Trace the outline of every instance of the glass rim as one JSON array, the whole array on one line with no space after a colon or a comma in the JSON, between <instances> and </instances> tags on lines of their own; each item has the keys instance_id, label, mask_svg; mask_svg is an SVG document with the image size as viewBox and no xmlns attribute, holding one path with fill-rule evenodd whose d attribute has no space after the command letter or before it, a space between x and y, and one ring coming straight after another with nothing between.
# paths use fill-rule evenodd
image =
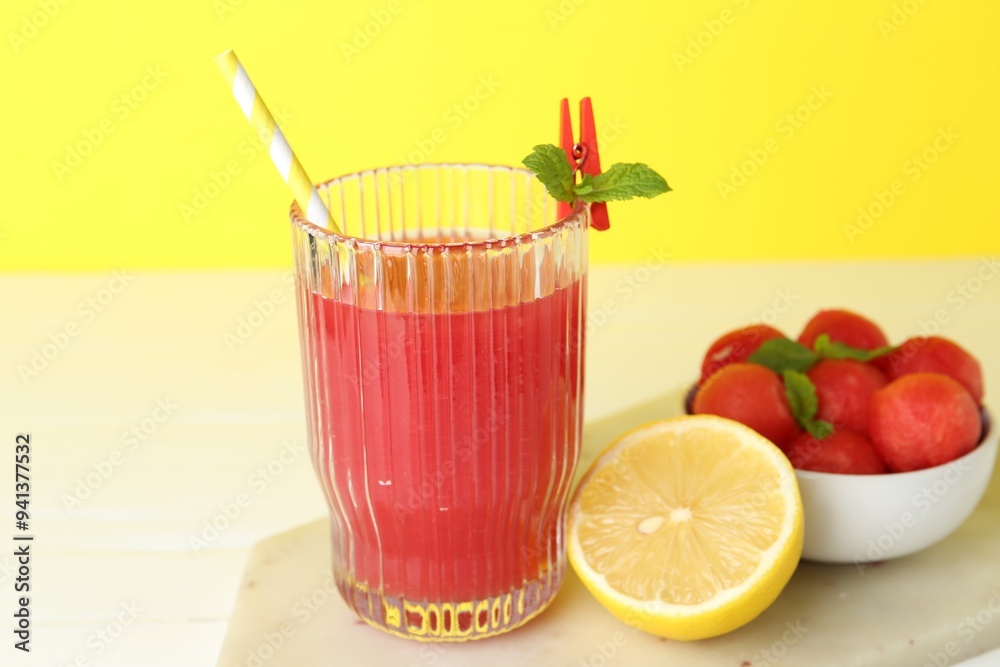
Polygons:
<instances>
[{"instance_id":1,"label":"glass rim","mask_svg":"<svg viewBox=\"0 0 1000 667\"><path fill-rule=\"evenodd\" d=\"M555 235L565 228L585 220L589 204L575 199L570 214L534 231L476 240L444 242L381 240L335 232L308 221L297 200L293 200L290 206L289 219L294 226L313 237L321 238L328 242L369 246L379 248L419 249L424 250L455 248L485 248L497 244L506 245L532 242ZM393 165L350 172L316 184L317 191L339 181L398 170L413 170L448 167L454 168L498 169L535 177L534 173L525 168L481 163L444 162ZM553 202L557 202L546 193Z\"/></svg>"}]
</instances>

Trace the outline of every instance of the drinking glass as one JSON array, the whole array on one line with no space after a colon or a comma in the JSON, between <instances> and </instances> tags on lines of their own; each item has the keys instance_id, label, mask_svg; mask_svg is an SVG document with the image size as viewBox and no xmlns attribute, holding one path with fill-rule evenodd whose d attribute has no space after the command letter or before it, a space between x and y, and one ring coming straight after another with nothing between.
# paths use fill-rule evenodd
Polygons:
<instances>
[{"instance_id":1,"label":"drinking glass","mask_svg":"<svg viewBox=\"0 0 1000 667\"><path fill-rule=\"evenodd\" d=\"M310 455L329 505L334 577L344 601L367 623L403 637L448 641L484 638L518 627L543 610L556 594L565 570L565 506L579 451L582 418L588 206L579 202L565 219L556 220L556 206L532 174L524 169L483 165L430 164L376 169L336 178L318 187L342 233L309 224L296 203L291 218Z\"/></svg>"}]
</instances>

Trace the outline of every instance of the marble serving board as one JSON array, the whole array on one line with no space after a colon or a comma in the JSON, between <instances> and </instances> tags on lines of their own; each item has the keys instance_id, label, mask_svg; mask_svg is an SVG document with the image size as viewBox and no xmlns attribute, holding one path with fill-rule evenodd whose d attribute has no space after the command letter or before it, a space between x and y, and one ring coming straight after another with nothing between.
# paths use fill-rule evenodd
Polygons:
<instances>
[{"instance_id":1,"label":"marble serving board","mask_svg":"<svg viewBox=\"0 0 1000 667\"><path fill-rule=\"evenodd\" d=\"M569 568L565 583L551 607L525 626L497 638L459 644L423 643L392 637L359 621L339 598L329 574L329 539L326 521L316 521L257 543L251 552L218 664L222 667L507 667L525 665L533 667L661 667L665 665L756 667L766 665L921 666L944 667L1000 647L1000 482L996 473L981 504L960 529L938 545L909 557L873 565L824 565L802 562L778 600L755 621L725 636L694 642L669 641L634 630L604 611ZM579 474L608 443L625 431L645 422L680 414L681 395L673 392L586 426Z\"/></svg>"}]
</instances>

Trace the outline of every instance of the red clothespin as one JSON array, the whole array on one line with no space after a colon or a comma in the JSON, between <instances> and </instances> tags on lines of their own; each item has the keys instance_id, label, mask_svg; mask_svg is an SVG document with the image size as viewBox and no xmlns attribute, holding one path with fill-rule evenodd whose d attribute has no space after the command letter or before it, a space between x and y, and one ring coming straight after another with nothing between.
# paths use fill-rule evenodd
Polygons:
<instances>
[{"instance_id":1,"label":"red clothespin","mask_svg":"<svg viewBox=\"0 0 1000 667\"><path fill-rule=\"evenodd\" d=\"M581 130L579 143L573 141L573 130L570 116L568 99L564 98L561 103L560 130L560 146L566 152L568 161L572 167L592 176L601 173L600 161L592 106L590 97L584 97L580 103L580 116ZM591 226L600 231L607 230L610 226L606 204L602 202L591 204ZM559 201L558 214L560 219L571 213L571 204Z\"/></svg>"}]
</instances>

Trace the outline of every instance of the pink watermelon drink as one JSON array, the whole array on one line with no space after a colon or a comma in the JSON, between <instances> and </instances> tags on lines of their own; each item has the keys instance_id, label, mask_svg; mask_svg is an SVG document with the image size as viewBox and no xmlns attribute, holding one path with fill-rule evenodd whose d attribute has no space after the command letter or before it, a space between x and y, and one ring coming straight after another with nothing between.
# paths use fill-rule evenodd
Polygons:
<instances>
[{"instance_id":1,"label":"pink watermelon drink","mask_svg":"<svg viewBox=\"0 0 1000 667\"><path fill-rule=\"evenodd\" d=\"M334 575L344 599L367 622L402 636L451 640L485 637L516 627L542 610L556 593L564 570L564 508L579 450L582 408L584 312L588 211L582 204L558 224L540 186L527 172L498 167L430 165L416 169L379 171L337 179L328 186L331 208L349 237L312 227L295 209L292 215L311 454L330 508Z\"/></svg>"}]
</instances>

